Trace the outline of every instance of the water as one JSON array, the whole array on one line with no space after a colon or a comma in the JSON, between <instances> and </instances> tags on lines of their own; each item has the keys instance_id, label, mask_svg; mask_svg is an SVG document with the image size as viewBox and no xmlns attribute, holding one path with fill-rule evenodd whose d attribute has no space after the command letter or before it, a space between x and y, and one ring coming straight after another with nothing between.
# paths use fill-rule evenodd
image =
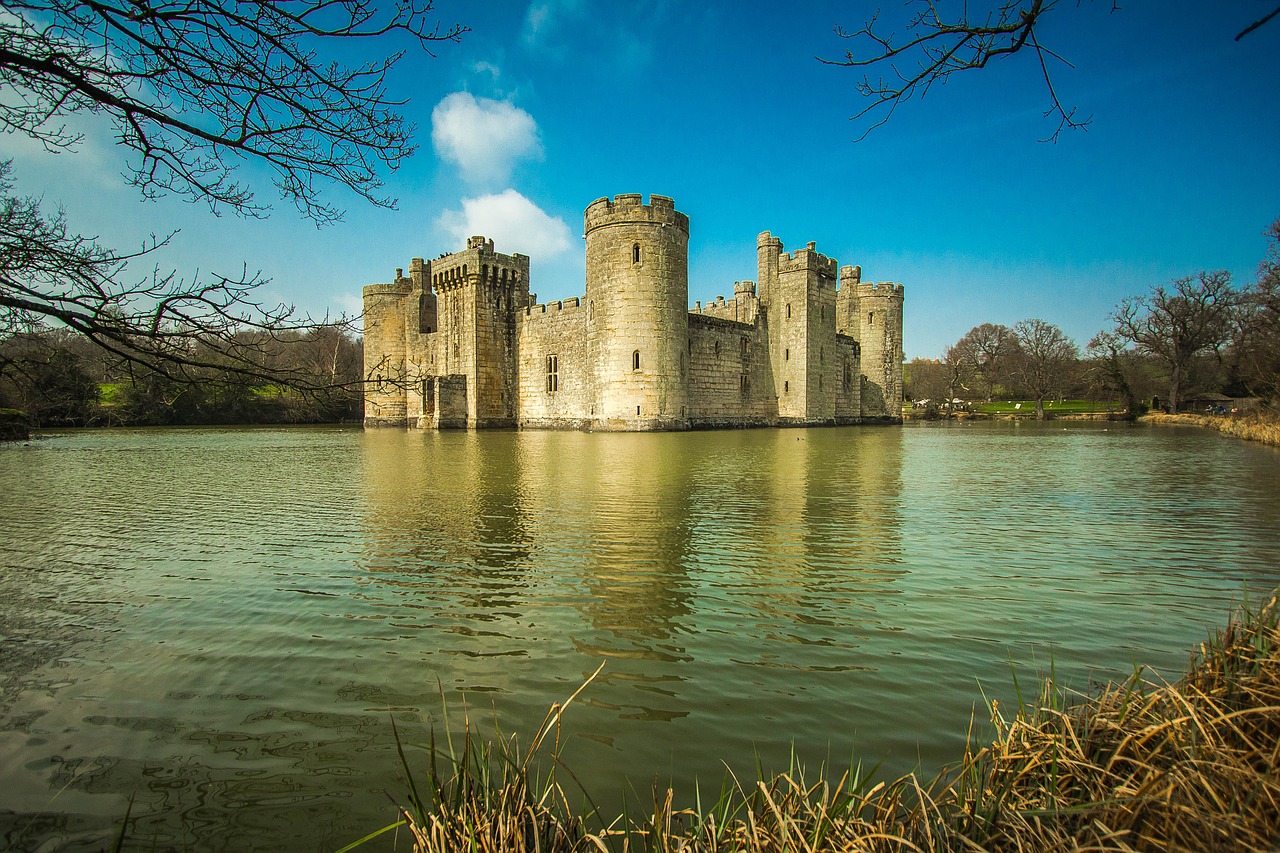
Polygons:
<instances>
[{"instance_id":1,"label":"water","mask_svg":"<svg viewBox=\"0 0 1280 853\"><path fill-rule=\"evenodd\" d=\"M784 770L792 750L812 769L856 755L888 772L933 771L959 754L970 715L986 696L1013 700L1012 671L1027 681L1048 668L1080 690L1145 665L1174 678L1190 651L1247 592L1259 598L1280 583L1280 452L1193 430L1081 425L991 424L635 435L563 433L412 433L338 428L81 431L0 449L0 844L28 850L97 850L110 843L133 795L131 839L154 849L334 849L392 821L405 793L389 722L393 717L416 762L431 732L476 725L525 734L604 662L606 667L565 716L564 758L598 803L646 797L655 781L688 800L695 780L716 788L727 768L749 775L756 761Z\"/></svg>"}]
</instances>

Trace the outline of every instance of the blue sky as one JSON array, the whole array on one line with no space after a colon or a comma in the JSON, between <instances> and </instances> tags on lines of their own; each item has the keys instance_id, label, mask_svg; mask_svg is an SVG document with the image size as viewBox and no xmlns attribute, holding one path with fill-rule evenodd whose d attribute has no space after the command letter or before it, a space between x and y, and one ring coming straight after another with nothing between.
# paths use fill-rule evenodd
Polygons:
<instances>
[{"instance_id":1,"label":"blue sky","mask_svg":"<svg viewBox=\"0 0 1280 853\"><path fill-rule=\"evenodd\" d=\"M411 259L459 249L470 233L492 236L499 251L530 254L532 288L543 302L582 294L583 282L582 210L596 197L632 192L668 194L691 219L690 301L731 294L734 280L755 279L755 235L770 229L790 250L811 241L842 264L861 264L864 278L906 286L906 356L936 357L975 324L1039 317L1059 325L1083 347L1121 298L1202 269L1229 269L1241 283L1251 281L1266 246L1261 231L1280 214L1280 19L1235 43L1234 34L1274 6L1269 0L1142 2L1063 2L1044 22L1040 38L1076 65L1053 70L1060 96L1093 120L1086 132L1065 132L1056 144L1040 142L1057 125L1042 115L1049 101L1030 53L963 76L900 108L891 121L855 144L863 128L848 119L862 107L855 71L821 65L814 57L839 58L846 46L832 27L858 28L876 11L876 4L546 0L476 3L436 0L439 20L471 27L463 42L402 61L392 82L418 132L419 153L386 180L399 209L379 210L334 188L328 197L347 207L345 222L319 230L281 202L267 221L211 216L204 207L173 199L145 202L118 178L125 162L105 126L86 123L87 139L75 154L51 156L15 136L0 138L4 156L14 156L18 190L66 207L71 226L118 249L136 248L149 234L181 230L162 262L189 276L259 270L271 280L263 295L317 314L358 311L361 286L388 280ZM886 0L881 20L888 25L904 13L900 2ZM275 201L264 180L260 200Z\"/></svg>"}]
</instances>

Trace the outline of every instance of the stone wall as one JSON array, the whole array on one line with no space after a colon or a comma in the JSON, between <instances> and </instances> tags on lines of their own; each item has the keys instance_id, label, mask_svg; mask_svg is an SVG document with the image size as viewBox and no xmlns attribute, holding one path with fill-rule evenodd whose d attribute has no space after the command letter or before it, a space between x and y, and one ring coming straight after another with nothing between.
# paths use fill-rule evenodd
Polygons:
<instances>
[{"instance_id":1,"label":"stone wall","mask_svg":"<svg viewBox=\"0 0 1280 853\"><path fill-rule=\"evenodd\" d=\"M777 415L776 400L772 392L772 377L763 330L756 326L696 313L690 315L688 352L689 422L691 427L740 426L759 426L774 423Z\"/></svg>"},{"instance_id":2,"label":"stone wall","mask_svg":"<svg viewBox=\"0 0 1280 853\"><path fill-rule=\"evenodd\" d=\"M518 325L519 372L518 389L520 407L518 422L522 428L578 429L587 427L594 388L587 343L587 311L578 297L557 302L531 306L523 312ZM554 364L548 365L549 358L555 358ZM555 367L554 375L549 375L551 367Z\"/></svg>"}]
</instances>

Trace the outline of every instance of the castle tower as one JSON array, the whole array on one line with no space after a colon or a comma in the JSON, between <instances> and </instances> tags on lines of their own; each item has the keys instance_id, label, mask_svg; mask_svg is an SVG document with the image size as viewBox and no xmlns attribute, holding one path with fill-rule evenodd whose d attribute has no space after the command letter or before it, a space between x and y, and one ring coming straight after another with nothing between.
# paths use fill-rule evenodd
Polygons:
<instances>
[{"instance_id":1,"label":"castle tower","mask_svg":"<svg viewBox=\"0 0 1280 853\"><path fill-rule=\"evenodd\" d=\"M406 321L406 305L413 284L398 271L395 283L368 285L363 290L364 338L364 370L365 426L406 426Z\"/></svg>"},{"instance_id":2,"label":"castle tower","mask_svg":"<svg viewBox=\"0 0 1280 853\"><path fill-rule=\"evenodd\" d=\"M431 372L440 378L435 400L437 424L478 428L515 426L518 400L516 315L529 304L529 257L520 254L506 255L495 252L493 241L481 236L468 238L467 248L431 262L427 290L436 289L435 320L438 335ZM424 324L425 316L419 312L419 324Z\"/></svg>"},{"instance_id":3,"label":"castle tower","mask_svg":"<svg viewBox=\"0 0 1280 853\"><path fill-rule=\"evenodd\" d=\"M865 378L862 393L862 417L900 419L903 397L902 369L903 315L904 293L902 286L887 282L875 284L858 282L856 287L862 372Z\"/></svg>"},{"instance_id":4,"label":"castle tower","mask_svg":"<svg viewBox=\"0 0 1280 853\"><path fill-rule=\"evenodd\" d=\"M782 242L764 231L757 240L761 302L766 305L770 351L780 421L784 423L822 423L834 420L837 384L836 327L836 261L818 252L812 242L790 254L782 251Z\"/></svg>"},{"instance_id":5,"label":"castle tower","mask_svg":"<svg viewBox=\"0 0 1280 853\"><path fill-rule=\"evenodd\" d=\"M584 215L586 247L586 296L588 311L588 356L595 378L590 414L591 428L606 430L684 429L687 425L688 263L689 217L675 210L673 199L654 194L646 206L639 194L618 194L615 199L600 198L587 207Z\"/></svg>"}]
</instances>

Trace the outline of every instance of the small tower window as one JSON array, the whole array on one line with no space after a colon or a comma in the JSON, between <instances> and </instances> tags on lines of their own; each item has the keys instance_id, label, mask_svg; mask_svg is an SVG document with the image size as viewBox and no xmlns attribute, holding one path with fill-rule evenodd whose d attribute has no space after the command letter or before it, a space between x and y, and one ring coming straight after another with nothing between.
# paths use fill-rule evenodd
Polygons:
<instances>
[{"instance_id":1,"label":"small tower window","mask_svg":"<svg viewBox=\"0 0 1280 853\"><path fill-rule=\"evenodd\" d=\"M741 337L741 355L745 358L748 354L748 347L749 345L747 337Z\"/></svg>"},{"instance_id":2,"label":"small tower window","mask_svg":"<svg viewBox=\"0 0 1280 853\"><path fill-rule=\"evenodd\" d=\"M789 381L785 381L787 382L784 382L784 394L789 394Z\"/></svg>"},{"instance_id":3,"label":"small tower window","mask_svg":"<svg viewBox=\"0 0 1280 853\"><path fill-rule=\"evenodd\" d=\"M558 355L548 355L546 359L546 391L550 393L555 393L558 389Z\"/></svg>"},{"instance_id":4,"label":"small tower window","mask_svg":"<svg viewBox=\"0 0 1280 853\"><path fill-rule=\"evenodd\" d=\"M786 303L786 318L791 319L792 314L791 305L790 303Z\"/></svg>"},{"instance_id":5,"label":"small tower window","mask_svg":"<svg viewBox=\"0 0 1280 853\"><path fill-rule=\"evenodd\" d=\"M748 377L745 373L740 376L740 393L745 396L749 390L749 382Z\"/></svg>"},{"instance_id":6,"label":"small tower window","mask_svg":"<svg viewBox=\"0 0 1280 853\"><path fill-rule=\"evenodd\" d=\"M874 325L874 312L868 312L868 325Z\"/></svg>"},{"instance_id":7,"label":"small tower window","mask_svg":"<svg viewBox=\"0 0 1280 853\"><path fill-rule=\"evenodd\" d=\"M633 371L638 371L640 368L640 350L633 351L632 360L632 367Z\"/></svg>"},{"instance_id":8,"label":"small tower window","mask_svg":"<svg viewBox=\"0 0 1280 853\"><path fill-rule=\"evenodd\" d=\"M718 340L714 342L714 353L718 358L721 348L720 343Z\"/></svg>"},{"instance_id":9,"label":"small tower window","mask_svg":"<svg viewBox=\"0 0 1280 853\"><path fill-rule=\"evenodd\" d=\"M640 247L638 243L634 243L632 249L632 264L640 264Z\"/></svg>"}]
</instances>

